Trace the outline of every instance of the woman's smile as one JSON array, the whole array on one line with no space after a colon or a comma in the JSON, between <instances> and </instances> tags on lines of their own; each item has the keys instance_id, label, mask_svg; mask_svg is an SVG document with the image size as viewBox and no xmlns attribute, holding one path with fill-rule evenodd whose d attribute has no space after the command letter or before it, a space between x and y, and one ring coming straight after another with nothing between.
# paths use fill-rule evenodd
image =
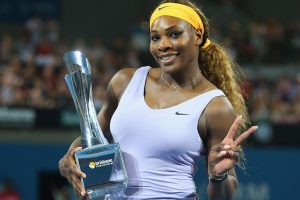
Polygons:
<instances>
[{"instance_id":1,"label":"woman's smile","mask_svg":"<svg viewBox=\"0 0 300 200\"><path fill-rule=\"evenodd\" d=\"M175 63L176 59L179 55L179 53L162 53L164 54L160 54L158 57L158 58L162 65L166 66L171 65Z\"/></svg>"}]
</instances>

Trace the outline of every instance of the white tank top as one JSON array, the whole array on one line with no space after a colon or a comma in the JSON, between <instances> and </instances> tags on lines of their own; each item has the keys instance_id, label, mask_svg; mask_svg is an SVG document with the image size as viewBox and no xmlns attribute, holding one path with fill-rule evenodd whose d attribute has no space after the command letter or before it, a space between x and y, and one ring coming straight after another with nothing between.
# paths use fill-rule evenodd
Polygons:
<instances>
[{"instance_id":1,"label":"white tank top","mask_svg":"<svg viewBox=\"0 0 300 200\"><path fill-rule=\"evenodd\" d=\"M129 178L128 187L126 191L125 199L197 199L196 189L193 179L193 175L195 171L195 166L204 151L204 147L197 128L199 119L204 109L213 98L219 96L225 96L221 90L213 90L199 95L177 105L168 108L160 109L152 109L146 104L144 96L144 91L146 79L150 66L137 69L121 98L118 106L112 117L110 127L114 142L119 143L122 150Z\"/></svg>"}]
</instances>

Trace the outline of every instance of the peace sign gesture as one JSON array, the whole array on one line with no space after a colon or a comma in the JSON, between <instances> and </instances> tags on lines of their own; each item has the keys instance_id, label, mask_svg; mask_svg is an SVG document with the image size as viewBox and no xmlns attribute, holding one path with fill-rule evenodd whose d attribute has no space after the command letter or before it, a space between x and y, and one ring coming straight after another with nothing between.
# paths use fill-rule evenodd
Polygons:
<instances>
[{"instance_id":1,"label":"peace sign gesture","mask_svg":"<svg viewBox=\"0 0 300 200\"><path fill-rule=\"evenodd\" d=\"M240 148L240 144L244 141L258 128L257 126L253 126L241 134L236 138L235 137L242 120L242 116L238 116L233 123L227 134L221 143L212 146L208 157L208 171L210 175L214 176L222 174L227 172L233 168L239 161L241 151Z\"/></svg>"}]
</instances>

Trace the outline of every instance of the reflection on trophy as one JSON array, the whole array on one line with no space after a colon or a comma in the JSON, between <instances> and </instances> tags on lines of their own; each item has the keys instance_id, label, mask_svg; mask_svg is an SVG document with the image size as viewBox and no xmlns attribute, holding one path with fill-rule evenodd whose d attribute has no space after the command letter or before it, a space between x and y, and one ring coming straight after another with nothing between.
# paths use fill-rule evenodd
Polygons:
<instances>
[{"instance_id":1,"label":"reflection on trophy","mask_svg":"<svg viewBox=\"0 0 300 200\"><path fill-rule=\"evenodd\" d=\"M127 185L128 179L123 159L122 153L118 144L108 144L108 143L102 131L98 122L92 96L92 86L91 67L85 55L79 51L72 51L66 53L63 58L65 62L68 72L65 79L71 94L79 117L82 136L82 144L83 150L76 153L75 157L79 168L88 176L84 179L81 179L83 185L86 189L90 199L96 199L100 197L105 197L107 200L111 194L111 196L122 196L122 194Z\"/></svg>"}]
</instances>

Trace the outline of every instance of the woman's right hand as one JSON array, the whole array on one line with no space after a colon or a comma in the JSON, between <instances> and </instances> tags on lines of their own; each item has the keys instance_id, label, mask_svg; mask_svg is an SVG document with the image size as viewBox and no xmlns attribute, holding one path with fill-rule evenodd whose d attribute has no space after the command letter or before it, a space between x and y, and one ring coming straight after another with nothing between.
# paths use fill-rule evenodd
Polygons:
<instances>
[{"instance_id":1,"label":"woman's right hand","mask_svg":"<svg viewBox=\"0 0 300 200\"><path fill-rule=\"evenodd\" d=\"M77 166L76 162L75 161L75 153L80 150L82 150L82 147L77 147L75 148L69 149L69 150L63 157L59 162L59 168L61 175L68 179L69 183L71 184L78 196L82 199L86 199L86 191L81 182L80 178L86 178L86 174L81 171L80 170Z\"/></svg>"}]
</instances>

